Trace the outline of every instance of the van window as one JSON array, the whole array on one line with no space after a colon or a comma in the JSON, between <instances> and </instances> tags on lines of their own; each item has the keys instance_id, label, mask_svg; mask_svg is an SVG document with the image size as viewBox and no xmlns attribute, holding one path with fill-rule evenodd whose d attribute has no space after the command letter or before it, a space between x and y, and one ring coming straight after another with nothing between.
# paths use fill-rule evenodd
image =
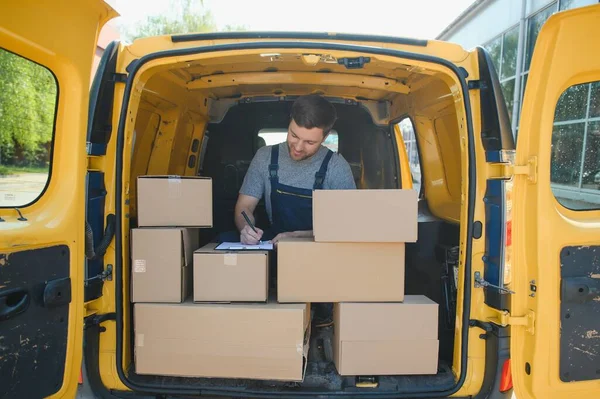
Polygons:
<instances>
[{"instance_id":1,"label":"van window","mask_svg":"<svg viewBox=\"0 0 600 399\"><path fill-rule=\"evenodd\" d=\"M266 145L267 146L278 144L286 141L287 134L287 130L283 129L261 129L258 134L258 137L264 141L264 143L260 142L260 146ZM338 152L338 132L332 129L329 134L323 145L328 148L335 152Z\"/></svg>"},{"instance_id":2,"label":"van window","mask_svg":"<svg viewBox=\"0 0 600 399\"><path fill-rule=\"evenodd\" d=\"M572 86L563 92L556 106L552 139L551 156L551 179L552 191L560 204L570 209L581 210L600 209L600 81Z\"/></svg>"},{"instance_id":3,"label":"van window","mask_svg":"<svg viewBox=\"0 0 600 399\"><path fill-rule=\"evenodd\" d=\"M0 48L0 207L19 207L32 203L39 197L46 187L49 177L51 146L53 134L57 96L57 82L52 73L46 68L29 60Z\"/></svg>"},{"instance_id":4,"label":"van window","mask_svg":"<svg viewBox=\"0 0 600 399\"><path fill-rule=\"evenodd\" d=\"M421 171L417 144L415 132L411 119L406 118L399 122L400 130L405 144L412 177L413 183L413 189L420 193L421 185Z\"/></svg>"}]
</instances>

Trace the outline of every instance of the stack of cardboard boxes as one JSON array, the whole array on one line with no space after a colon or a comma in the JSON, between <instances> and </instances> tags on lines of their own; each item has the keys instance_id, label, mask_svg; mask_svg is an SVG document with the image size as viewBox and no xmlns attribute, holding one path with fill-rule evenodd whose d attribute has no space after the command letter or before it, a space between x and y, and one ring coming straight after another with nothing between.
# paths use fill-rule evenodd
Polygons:
<instances>
[{"instance_id":1,"label":"stack of cardboard boxes","mask_svg":"<svg viewBox=\"0 0 600 399\"><path fill-rule=\"evenodd\" d=\"M388 190L316 191L313 198L314 239L289 239L279 242L277 250L277 298L269 298L268 253L263 251L220 251L214 243L199 248L199 228L212 227L212 180L207 178L193 177L143 176L138 179L138 228L132 229L132 299L134 303L135 369L138 374L300 381L304 379L310 335L310 302L334 302L334 358L340 375L433 374L437 371L437 305L423 296L404 296L404 242L415 242L417 235L417 194L411 190Z\"/></svg>"},{"instance_id":2,"label":"stack of cardboard boxes","mask_svg":"<svg viewBox=\"0 0 600 399\"><path fill-rule=\"evenodd\" d=\"M438 305L426 297L418 295L404 296L405 274L405 243L417 241L417 193L413 190L316 190L313 195L313 239L291 239L281 242L278 247L278 302L334 302L334 361L340 375L369 375L436 374L438 361Z\"/></svg>"},{"instance_id":3,"label":"stack of cardboard boxes","mask_svg":"<svg viewBox=\"0 0 600 399\"><path fill-rule=\"evenodd\" d=\"M310 312L309 303L292 303L280 304L268 299L268 253L264 251L230 252L215 250L216 243L199 248L199 228L212 227L212 179L193 177L143 176L138 179L138 228L132 229L132 301L134 305L135 352L135 369L138 374L259 379L301 381L304 376L308 347Z\"/></svg>"}]
</instances>

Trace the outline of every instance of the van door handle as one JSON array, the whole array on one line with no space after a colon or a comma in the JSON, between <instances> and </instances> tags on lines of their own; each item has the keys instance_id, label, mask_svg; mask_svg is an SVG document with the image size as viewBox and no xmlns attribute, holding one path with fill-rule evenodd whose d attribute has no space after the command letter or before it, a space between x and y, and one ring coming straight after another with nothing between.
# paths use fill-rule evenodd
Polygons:
<instances>
[{"instance_id":1,"label":"van door handle","mask_svg":"<svg viewBox=\"0 0 600 399\"><path fill-rule=\"evenodd\" d=\"M30 296L26 289L22 288L14 288L11 289L0 291L0 321L6 320L26 311L30 303Z\"/></svg>"}]
</instances>

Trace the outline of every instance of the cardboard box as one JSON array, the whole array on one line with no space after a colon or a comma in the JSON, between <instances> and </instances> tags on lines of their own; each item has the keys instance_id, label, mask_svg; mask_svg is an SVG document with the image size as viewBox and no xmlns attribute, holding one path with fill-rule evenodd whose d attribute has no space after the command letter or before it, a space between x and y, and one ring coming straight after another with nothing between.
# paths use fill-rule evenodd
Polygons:
<instances>
[{"instance_id":1,"label":"cardboard box","mask_svg":"<svg viewBox=\"0 0 600 399\"><path fill-rule=\"evenodd\" d=\"M187 176L139 176L137 180L137 208L138 226L212 227L213 218L212 179L207 177Z\"/></svg>"},{"instance_id":2,"label":"cardboard box","mask_svg":"<svg viewBox=\"0 0 600 399\"><path fill-rule=\"evenodd\" d=\"M400 301L404 300L405 252L404 243L317 243L308 238L284 239L278 243L278 255L277 273L279 302L332 302L355 301L369 302Z\"/></svg>"},{"instance_id":3,"label":"cardboard box","mask_svg":"<svg viewBox=\"0 0 600 399\"><path fill-rule=\"evenodd\" d=\"M339 303L334 305L334 324L335 328L334 359L339 375L378 375L437 374L439 345L438 334L438 304L421 295L406 295L404 303Z\"/></svg>"},{"instance_id":4,"label":"cardboard box","mask_svg":"<svg viewBox=\"0 0 600 399\"><path fill-rule=\"evenodd\" d=\"M217 244L212 243L195 251L194 256L193 299L198 302L249 301L266 301L268 294L268 251L230 251L214 250Z\"/></svg>"},{"instance_id":5,"label":"cardboard box","mask_svg":"<svg viewBox=\"0 0 600 399\"><path fill-rule=\"evenodd\" d=\"M417 238L418 197L416 191L411 189L368 189L363 190L316 190L313 194L313 232L316 242L416 242Z\"/></svg>"},{"instance_id":6,"label":"cardboard box","mask_svg":"<svg viewBox=\"0 0 600 399\"><path fill-rule=\"evenodd\" d=\"M204 377L239 378L296 381L303 381L309 340L310 304L280 304L271 302L260 304L198 304L186 302L178 305L164 304L136 304L134 311L135 337L135 371L139 374Z\"/></svg>"},{"instance_id":7,"label":"cardboard box","mask_svg":"<svg viewBox=\"0 0 600 399\"><path fill-rule=\"evenodd\" d=\"M190 274L192 270L193 252L199 245L199 229L169 228L132 228L131 243L132 271L131 275L132 281L132 302L173 302L180 303L186 299L190 291Z\"/></svg>"}]
</instances>

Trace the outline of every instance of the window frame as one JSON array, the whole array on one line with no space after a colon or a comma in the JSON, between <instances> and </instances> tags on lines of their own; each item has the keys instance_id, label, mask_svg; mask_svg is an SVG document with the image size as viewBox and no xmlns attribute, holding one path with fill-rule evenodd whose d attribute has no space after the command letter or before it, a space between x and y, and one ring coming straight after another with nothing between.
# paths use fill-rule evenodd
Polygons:
<instances>
[{"instance_id":1,"label":"window frame","mask_svg":"<svg viewBox=\"0 0 600 399\"><path fill-rule=\"evenodd\" d=\"M590 117L591 100L592 90L592 85L600 81L594 81L579 84L568 87L563 94L572 87L582 85L587 86L586 107L584 118L562 120L557 122L553 120L553 127L574 125L583 123L584 125L579 163L578 178L576 186L552 182L550 182L552 189L553 195L558 203L563 207L567 209L580 212L583 211L591 211L600 209L600 200L597 207L590 208L577 208L569 207L561 201L561 197L557 196L554 188L559 190L590 195L595 195L600 198L600 191L583 187L583 175L586 159L587 152L586 150L589 131L589 125L592 123L600 123L600 116ZM555 118L559 102L557 100L554 110ZM552 157L550 166L552 167Z\"/></svg>"},{"instance_id":2,"label":"window frame","mask_svg":"<svg viewBox=\"0 0 600 399\"><path fill-rule=\"evenodd\" d=\"M48 169L47 178L43 188L33 200L27 203L12 205L0 205L0 209L24 209L32 206L45 197L53 177L52 171L53 171L57 121L58 117L60 100L60 85L58 77L51 68L43 64L4 47L0 46L0 50L21 58L41 67L48 71L53 79L56 87L56 92L53 112L51 138L49 142L48 165Z\"/></svg>"},{"instance_id":3,"label":"window frame","mask_svg":"<svg viewBox=\"0 0 600 399\"><path fill-rule=\"evenodd\" d=\"M413 133L414 137L414 141L417 157L419 165L420 179L419 184L419 189L417 192L419 200L425 198L425 189L423 181L423 164L421 161L422 158L421 153L421 149L418 142L417 137L417 132L416 125L410 115L406 114L394 119L390 123L390 128L392 132L392 136L395 137L393 130L395 126L400 124L405 120L409 120L412 126ZM407 142L405 138L401 128L399 127L403 143L407 157L407 163L408 161L411 177L413 177L412 170L410 167L410 155L407 146ZM400 154L397 154L398 158L398 167L400 170ZM414 188L414 182L413 184L413 190ZM397 148L397 142L396 145Z\"/></svg>"}]
</instances>

